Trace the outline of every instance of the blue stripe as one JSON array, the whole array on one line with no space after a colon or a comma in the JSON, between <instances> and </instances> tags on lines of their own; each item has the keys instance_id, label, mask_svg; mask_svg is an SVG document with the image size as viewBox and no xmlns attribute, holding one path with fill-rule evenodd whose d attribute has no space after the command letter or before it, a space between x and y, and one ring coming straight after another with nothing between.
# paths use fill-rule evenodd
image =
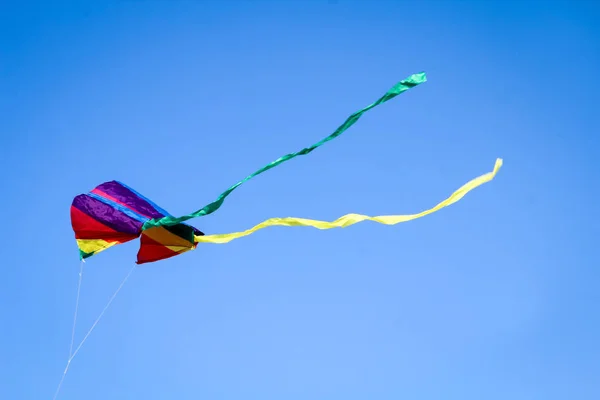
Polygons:
<instances>
[{"instance_id":1,"label":"blue stripe","mask_svg":"<svg viewBox=\"0 0 600 400\"><path fill-rule=\"evenodd\" d=\"M161 213L165 216L172 216L168 212L160 207L152 201L139 193L130 187L119 181L115 181L119 184L129 190L137 196L142 199L149 203L155 210Z\"/></svg>"},{"instance_id":2,"label":"blue stripe","mask_svg":"<svg viewBox=\"0 0 600 400\"><path fill-rule=\"evenodd\" d=\"M108 205L122 212L128 216L140 222L144 223L150 220L150 219L139 214L113 201L100 196L94 193L90 192L87 195Z\"/></svg>"}]
</instances>

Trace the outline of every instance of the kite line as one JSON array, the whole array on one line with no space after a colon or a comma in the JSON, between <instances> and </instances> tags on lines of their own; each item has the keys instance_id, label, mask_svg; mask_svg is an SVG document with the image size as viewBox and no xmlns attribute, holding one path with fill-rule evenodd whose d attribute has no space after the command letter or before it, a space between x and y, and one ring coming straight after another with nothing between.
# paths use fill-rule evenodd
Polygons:
<instances>
[{"instance_id":1,"label":"kite line","mask_svg":"<svg viewBox=\"0 0 600 400\"><path fill-rule=\"evenodd\" d=\"M74 340L76 324L78 309L80 289L81 285L83 268L84 261L82 259L81 264L77 294L75 313L72 331L72 335L69 358L68 359L63 374L54 394L53 400L57 398L71 363L74 358L93 331L116 297L133 272L137 265L134 265L129 271L109 300L95 321L75 350L73 351Z\"/></svg>"},{"instance_id":2,"label":"kite line","mask_svg":"<svg viewBox=\"0 0 600 400\"><path fill-rule=\"evenodd\" d=\"M422 83L427 82L426 73L422 72L413 75L397 83L381 97L373 103L350 115L333 133L316 143L297 152L285 155L259 169L242 180L233 185L217 197L217 199L200 209L192 213L179 217L167 216L157 219L152 219L144 223L143 230L153 227L164 226L171 226L179 224L193 218L209 215L219 209L227 196L233 192L239 186L260 174L298 156L304 155L308 154L317 148L339 136L359 120L362 115L373 108L390 100L402 93Z\"/></svg>"},{"instance_id":3,"label":"kite line","mask_svg":"<svg viewBox=\"0 0 600 400\"><path fill-rule=\"evenodd\" d=\"M77 320L78 310L80 295L80 291L82 282L82 278L85 261L81 260L80 264L80 268L78 281L76 301L73 322L72 330L72 334L69 353L69 358L72 355L74 342L76 325Z\"/></svg>"},{"instance_id":4,"label":"kite line","mask_svg":"<svg viewBox=\"0 0 600 400\"><path fill-rule=\"evenodd\" d=\"M73 319L72 334L69 352L69 356L67 364L57 388L56 388L53 400L57 398L65 378L70 362L71 356L72 356L75 334L78 311L78 308L80 296L80 291L82 282L82 278L85 261L81 259L80 264L80 268L78 282L76 299L74 316Z\"/></svg>"}]
</instances>

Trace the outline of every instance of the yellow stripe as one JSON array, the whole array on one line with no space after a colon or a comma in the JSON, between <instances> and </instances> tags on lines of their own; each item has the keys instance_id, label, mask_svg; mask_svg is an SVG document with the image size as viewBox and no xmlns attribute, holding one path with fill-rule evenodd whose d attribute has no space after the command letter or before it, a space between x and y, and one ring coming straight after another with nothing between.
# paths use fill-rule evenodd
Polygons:
<instances>
[{"instance_id":1,"label":"yellow stripe","mask_svg":"<svg viewBox=\"0 0 600 400\"><path fill-rule=\"evenodd\" d=\"M194 250L194 248L191 244L187 244L189 245L184 247L182 246L164 246L167 248L177 253L183 253L192 250Z\"/></svg>"},{"instance_id":2,"label":"yellow stripe","mask_svg":"<svg viewBox=\"0 0 600 400\"><path fill-rule=\"evenodd\" d=\"M401 215L379 216L374 217L358 214L347 214L332 222L322 221L291 217L285 218L271 218L245 231L225 234L219 234L200 236L195 236L195 242L200 243L215 243L222 244L227 243L235 239L247 236L261 229L272 226L306 226L321 229L344 228L366 220L372 221L388 225L392 225L420 218L435 212L458 201L473 189L492 180L496 175L503 163L502 159L498 158L495 163L493 171L485 174L474 179L464 185L456 191L449 197L434 207L416 214Z\"/></svg>"},{"instance_id":3,"label":"yellow stripe","mask_svg":"<svg viewBox=\"0 0 600 400\"><path fill-rule=\"evenodd\" d=\"M100 239L76 239L79 249L85 253L97 253L108 248L120 243L115 241L114 242L110 242Z\"/></svg>"},{"instance_id":4,"label":"yellow stripe","mask_svg":"<svg viewBox=\"0 0 600 400\"><path fill-rule=\"evenodd\" d=\"M191 249L193 247L193 243L172 233L163 227L154 227L143 231L143 234L166 247L172 247L176 248L178 247ZM181 251L179 250L173 250L176 251Z\"/></svg>"}]
</instances>

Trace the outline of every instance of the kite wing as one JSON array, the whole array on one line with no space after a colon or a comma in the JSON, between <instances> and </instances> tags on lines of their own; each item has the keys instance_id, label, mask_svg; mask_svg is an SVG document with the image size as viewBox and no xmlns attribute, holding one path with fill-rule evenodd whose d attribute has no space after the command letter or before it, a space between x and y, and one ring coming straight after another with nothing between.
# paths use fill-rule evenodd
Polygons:
<instances>
[{"instance_id":1,"label":"kite wing","mask_svg":"<svg viewBox=\"0 0 600 400\"><path fill-rule=\"evenodd\" d=\"M157 261L172 257L194 249L198 246L194 238L201 237L205 234L195 228L185 224L179 224L171 226L165 226L153 227L142 231L140 248L137 257L137 263L140 264Z\"/></svg>"},{"instance_id":2,"label":"kite wing","mask_svg":"<svg viewBox=\"0 0 600 400\"><path fill-rule=\"evenodd\" d=\"M81 258L86 259L112 246L128 242L141 236L141 240L137 263L142 263L164 259L194 249L197 245L194 241L194 237L203 235L202 231L185 224L179 224L167 227L158 227L142 231L143 224L152 219L167 217L171 215L148 199L119 181L110 181L99 185L90 192L76 196L71 205L71 221Z\"/></svg>"}]
</instances>

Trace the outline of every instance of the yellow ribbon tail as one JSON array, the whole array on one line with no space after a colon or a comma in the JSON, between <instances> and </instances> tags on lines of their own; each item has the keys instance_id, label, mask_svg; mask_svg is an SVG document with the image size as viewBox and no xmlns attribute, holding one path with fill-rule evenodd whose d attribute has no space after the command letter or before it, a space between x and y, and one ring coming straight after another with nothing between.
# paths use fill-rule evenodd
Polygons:
<instances>
[{"instance_id":1,"label":"yellow ribbon tail","mask_svg":"<svg viewBox=\"0 0 600 400\"><path fill-rule=\"evenodd\" d=\"M263 228L274 226L306 226L321 229L344 228L366 220L372 221L387 225L392 225L417 219L433 213L458 201L463 198L466 194L475 188L494 179L496 175L503 163L502 159L498 158L495 163L493 171L480 176L470 181L457 190L444 200L432 208L416 214L380 216L371 217L366 215L356 214L348 214L343 216L332 222L290 217L282 218L270 218L249 229L244 231L222 234L216 234L201 236L195 236L195 242L200 243L211 243L224 244L236 239L247 236Z\"/></svg>"}]
</instances>

